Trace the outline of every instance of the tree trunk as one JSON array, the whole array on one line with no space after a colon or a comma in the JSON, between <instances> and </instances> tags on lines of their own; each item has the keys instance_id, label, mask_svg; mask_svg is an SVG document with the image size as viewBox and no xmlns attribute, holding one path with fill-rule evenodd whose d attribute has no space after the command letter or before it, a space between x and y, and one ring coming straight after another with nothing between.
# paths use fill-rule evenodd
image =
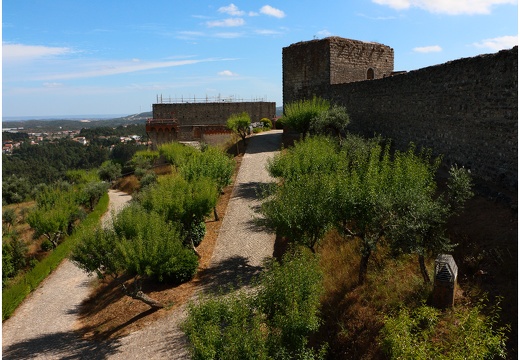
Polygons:
<instances>
[{"instance_id":1,"label":"tree trunk","mask_svg":"<svg viewBox=\"0 0 520 360\"><path fill-rule=\"evenodd\" d=\"M368 268L368 264L371 253L371 249L369 248L364 248L363 251L361 259L359 268L359 272L358 285L362 285L364 284L366 280L366 276Z\"/></svg>"},{"instance_id":2,"label":"tree trunk","mask_svg":"<svg viewBox=\"0 0 520 360\"><path fill-rule=\"evenodd\" d=\"M131 292L127 290L126 286L122 283L122 290L124 294L133 298L134 299L139 300L150 306L155 309L165 308L164 307L164 305L148 296L148 295L144 294L142 290L140 290L140 286L138 285L139 281L135 279L134 284L134 291Z\"/></svg>"},{"instance_id":3,"label":"tree trunk","mask_svg":"<svg viewBox=\"0 0 520 360\"><path fill-rule=\"evenodd\" d=\"M219 217L218 215L216 206L213 208L214 216L215 221L219 221Z\"/></svg>"},{"instance_id":4,"label":"tree trunk","mask_svg":"<svg viewBox=\"0 0 520 360\"><path fill-rule=\"evenodd\" d=\"M419 254L418 257L419 264L421 273L423 277L424 282L426 283L430 283L431 281L427 270L425 264L425 259L423 254Z\"/></svg>"},{"instance_id":5,"label":"tree trunk","mask_svg":"<svg viewBox=\"0 0 520 360\"><path fill-rule=\"evenodd\" d=\"M165 307L161 304L161 303L153 299L145 294L141 291L137 291L136 293L132 295L132 298L139 300L145 303L153 308L157 308L157 309Z\"/></svg>"}]
</instances>

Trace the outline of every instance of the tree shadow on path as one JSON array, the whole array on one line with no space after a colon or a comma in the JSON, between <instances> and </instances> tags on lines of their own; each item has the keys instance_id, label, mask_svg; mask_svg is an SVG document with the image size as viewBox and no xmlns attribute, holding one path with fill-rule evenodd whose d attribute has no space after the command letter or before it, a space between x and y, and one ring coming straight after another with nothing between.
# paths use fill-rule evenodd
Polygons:
<instances>
[{"instance_id":1,"label":"tree shadow on path","mask_svg":"<svg viewBox=\"0 0 520 360\"><path fill-rule=\"evenodd\" d=\"M24 359L39 358L74 359L90 359L97 360L105 359L112 355L116 354L120 345L119 340L112 340L100 342L96 341L89 341L83 340L76 332L57 332L59 333L48 334L16 343L3 349L2 354L2 359Z\"/></svg>"},{"instance_id":2,"label":"tree shadow on path","mask_svg":"<svg viewBox=\"0 0 520 360\"><path fill-rule=\"evenodd\" d=\"M260 274L263 268L260 266L254 266L249 264L249 260L245 257L237 255L221 261L218 263L200 272L200 285L204 293L209 294L223 294L231 292L249 284Z\"/></svg>"}]
</instances>

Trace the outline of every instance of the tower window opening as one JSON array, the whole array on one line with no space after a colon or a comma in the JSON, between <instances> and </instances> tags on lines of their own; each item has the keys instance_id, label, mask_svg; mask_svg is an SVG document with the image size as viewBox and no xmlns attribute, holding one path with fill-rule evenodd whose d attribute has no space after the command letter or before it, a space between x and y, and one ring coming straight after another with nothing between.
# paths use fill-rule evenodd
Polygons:
<instances>
[{"instance_id":1,"label":"tower window opening","mask_svg":"<svg viewBox=\"0 0 520 360\"><path fill-rule=\"evenodd\" d=\"M370 67L367 71L367 80L373 80L375 77L374 70L371 68Z\"/></svg>"}]
</instances>

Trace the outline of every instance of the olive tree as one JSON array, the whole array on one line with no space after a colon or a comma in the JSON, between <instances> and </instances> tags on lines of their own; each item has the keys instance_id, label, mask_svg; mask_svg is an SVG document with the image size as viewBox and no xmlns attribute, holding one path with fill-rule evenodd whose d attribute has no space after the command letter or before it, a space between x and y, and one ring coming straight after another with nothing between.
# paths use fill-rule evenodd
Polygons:
<instances>
[{"instance_id":1,"label":"olive tree","mask_svg":"<svg viewBox=\"0 0 520 360\"><path fill-rule=\"evenodd\" d=\"M226 124L227 128L231 130L238 135L239 135L244 142L248 134L250 125L251 125L251 120L250 115L246 112L241 112L243 113L232 114L227 120Z\"/></svg>"},{"instance_id":2,"label":"olive tree","mask_svg":"<svg viewBox=\"0 0 520 360\"><path fill-rule=\"evenodd\" d=\"M427 151L417 152L412 144L406 152L396 151L391 153L389 143L383 146L378 139L366 140L349 134L340 148L332 146L326 138L308 138L274 159L268 166L270 173L281 180L277 190L263 203L262 210L266 224L278 232L313 248L333 224L348 238L359 238L360 244L359 284L364 284L371 256L382 242L386 242L397 253L416 253L424 281L429 281L424 263L424 256L441 251L449 251L453 246L444 234L446 220L471 196L469 174L463 170L452 170L448 190L438 195L435 175L440 164L440 158L433 159Z\"/></svg>"},{"instance_id":3,"label":"olive tree","mask_svg":"<svg viewBox=\"0 0 520 360\"><path fill-rule=\"evenodd\" d=\"M141 281L148 278L160 281L179 282L186 281L192 278L198 266L198 260L193 251L183 245L180 229L175 223L164 221L163 217L155 212L149 212L138 204L134 203L125 208L114 217L112 226L104 228L100 226L94 232L86 231L72 252L71 260L82 269L89 273L95 273L101 277L108 275L116 276L124 274L134 278L134 291L128 290L123 284L122 288L126 295L142 301L154 308L159 308L163 305L141 292Z\"/></svg>"},{"instance_id":4,"label":"olive tree","mask_svg":"<svg viewBox=\"0 0 520 360\"><path fill-rule=\"evenodd\" d=\"M63 191L47 189L39 194L37 198L37 206L29 212L27 219L28 224L35 230L35 236L45 236L52 244L53 248L57 247L64 234L68 231L78 212L78 207L75 194L71 191Z\"/></svg>"}]
</instances>

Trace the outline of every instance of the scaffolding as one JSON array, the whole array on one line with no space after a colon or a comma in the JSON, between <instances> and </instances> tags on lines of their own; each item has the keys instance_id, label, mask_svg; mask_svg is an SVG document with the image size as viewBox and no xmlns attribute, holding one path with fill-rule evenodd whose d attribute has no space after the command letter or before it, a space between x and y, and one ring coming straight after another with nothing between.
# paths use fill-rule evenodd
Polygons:
<instances>
[{"instance_id":1,"label":"scaffolding","mask_svg":"<svg viewBox=\"0 0 520 360\"><path fill-rule=\"evenodd\" d=\"M165 104L188 103L211 103L234 102L267 102L267 96L263 97L256 97L248 99L240 98L234 95L226 96L224 97L220 95L214 96L207 96L202 98L194 96L192 98L191 96L185 97L184 96L178 97L170 97L172 96L165 97L161 94L156 95L156 104Z\"/></svg>"}]
</instances>

